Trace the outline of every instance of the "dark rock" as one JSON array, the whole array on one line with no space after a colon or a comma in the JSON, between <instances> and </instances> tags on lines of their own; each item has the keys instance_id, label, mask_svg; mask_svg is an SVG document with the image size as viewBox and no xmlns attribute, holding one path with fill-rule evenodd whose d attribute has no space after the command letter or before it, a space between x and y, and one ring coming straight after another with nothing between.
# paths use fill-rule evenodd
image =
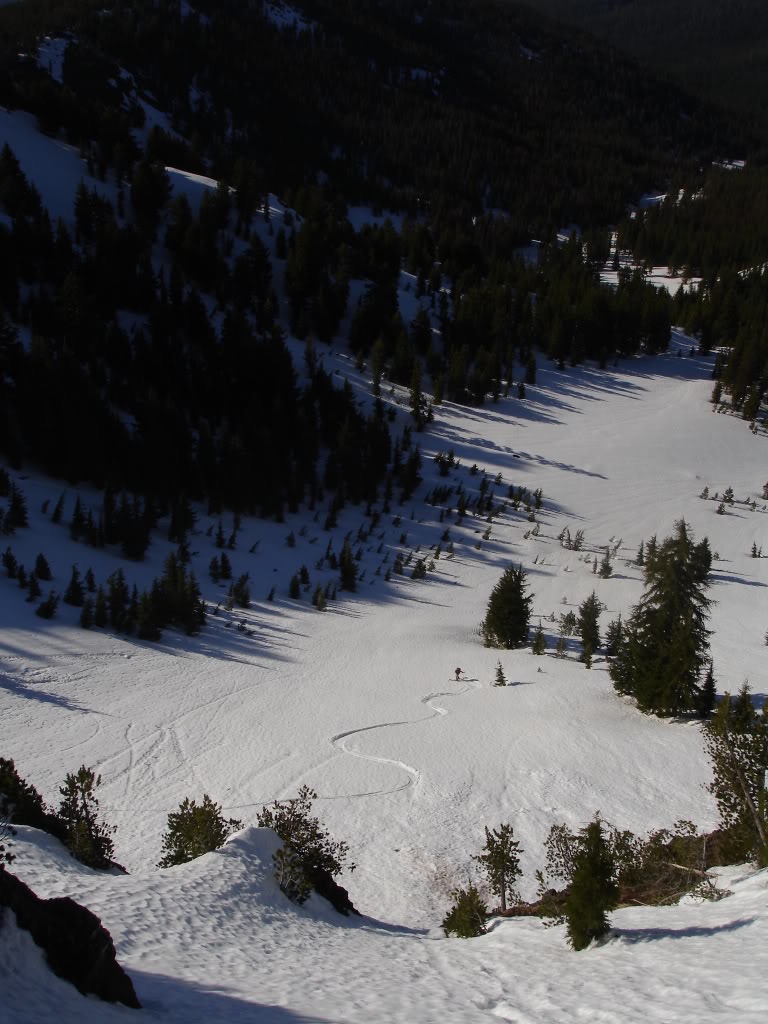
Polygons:
<instances>
[{"instance_id":1,"label":"dark rock","mask_svg":"<svg viewBox=\"0 0 768 1024\"><path fill-rule=\"evenodd\" d=\"M141 1007L130 979L116 960L115 948L109 933L96 915L70 898L40 899L27 885L5 870L0 873L0 908L7 907L14 912L18 926L30 932L36 944L44 950L50 967L56 975L70 982L84 995L92 994L106 1001L118 1002L137 1010Z\"/></svg>"}]
</instances>

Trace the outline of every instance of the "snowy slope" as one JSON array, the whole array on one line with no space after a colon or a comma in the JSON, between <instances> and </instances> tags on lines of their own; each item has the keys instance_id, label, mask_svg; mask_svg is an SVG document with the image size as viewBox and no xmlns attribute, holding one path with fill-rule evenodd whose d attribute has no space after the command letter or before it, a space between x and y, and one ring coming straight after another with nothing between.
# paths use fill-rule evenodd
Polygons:
<instances>
[{"instance_id":1,"label":"snowy slope","mask_svg":"<svg viewBox=\"0 0 768 1024\"><path fill-rule=\"evenodd\" d=\"M484 649L477 632L491 589L508 563L523 564L552 652L560 612L576 608L594 590L606 606L600 626L630 609L643 588L634 557L640 540L667 535L683 515L719 556L713 567L712 647L720 690L738 688L746 677L764 700L767 561L748 557L753 542L768 551L766 440L709 406L710 362L686 356L691 342L680 336L668 357L631 360L606 371L540 369L525 401L507 398L478 410L443 404L428 432L413 437L424 453L423 482L413 499L372 524L363 507L345 509L334 531L323 530L326 508L293 516L281 524L245 519L231 558L235 573L249 572L253 602L249 610L218 611L195 640L167 631L159 645L77 627L78 611L61 605L53 622L39 620L14 581L0 576L0 752L55 805L64 775L85 763L101 773L101 813L116 826L116 852L129 876L98 875L79 866L51 839L20 829L14 870L43 895L71 894L103 917L150 1017L169 1021L513 1022L753 1021L768 1008L762 960L766 936L766 873L727 882L735 895L715 905L621 911L614 915L615 939L579 955L567 950L562 932L529 920L496 922L488 936L468 942L445 940L439 927L453 886L466 884L486 827L510 821L523 850L523 894L532 897L544 839L554 822L580 827L598 811L615 825L643 832L685 817L708 829L717 823L698 724L644 718L615 694L600 657L588 672L574 657L565 660ZM340 879L365 917L347 922L316 899L300 910L281 897L270 875L271 836L252 827L263 804L294 795L306 783L320 794L315 808L334 835L347 841L358 869ZM101 581L122 564L130 582L146 588L172 549L161 524L144 564L126 563L114 552L72 543L66 526L76 497L97 510L101 495L27 472L12 475L27 496L31 525L6 541L28 569L42 550L62 592L74 563ZM44 971L39 952L9 919L0 936L0 983L9 1022L135 1020L130 1011L86 1001ZM72 220L74 192L81 178L114 201L117 188L91 179L77 150L37 133L32 117L0 110L0 139L10 144L53 215ZM246 825L225 849L185 867L157 870L166 819L184 797L205 792ZM437 483L477 491L484 473L501 505L511 484L544 491L537 535L525 512L508 507L491 522L469 515L462 521L423 499ZM310 606L311 589L338 576L316 565L330 542L338 554L346 534L361 553L358 593L341 595L322 615ZM218 520L199 510L191 560L210 608L223 603L227 589L207 576ZM363 405L372 402L369 375L344 354L322 347L317 355L339 384L347 377ZM172 188L196 205L216 181L168 167ZM407 392L395 386L383 398L395 410L394 437L408 421ZM739 501L723 515L699 495L706 485L712 495L732 485ZM612 578L601 580L591 570L607 544L619 545ZM409 578L414 562L441 544L442 554L424 582ZM288 581L305 564L313 581L299 602L288 599ZM413 279L402 275L401 312L410 321L417 308ZM585 531L585 551L567 551L556 539L564 528ZM461 465L439 478L433 457L451 449ZM384 579L397 553L413 558L405 575ZM52 525L49 511L66 489L65 523ZM499 658L511 687L491 686ZM273 254L274 238L260 219L255 228ZM349 210L356 227L373 219L368 210ZM300 373L304 345L288 339ZM282 203L270 196L272 216L282 216Z\"/></svg>"},{"instance_id":2,"label":"snowy slope","mask_svg":"<svg viewBox=\"0 0 768 1024\"><path fill-rule=\"evenodd\" d=\"M19 836L17 871L43 894L71 893L103 917L150 1013L175 1019L383 1021L568 1020L572 1019L714 1021L730 1007L731 1019L750 1022L767 1005L758 952L765 937L765 874L747 880L721 904L616 913L619 940L581 955L568 951L562 933L532 921L505 921L478 941L443 940L439 927L452 885L465 883L486 826L509 820L522 846L527 896L552 822L582 825L598 810L616 825L642 831L685 817L708 829L716 823L698 725L645 718L614 694L604 665L484 649L475 631L500 570L512 561L524 564L534 595L534 620L578 605L594 588L607 607L602 626L637 600L643 586L633 556L641 539L668 533L681 515L721 556L714 566L713 652L720 689L736 689L747 676L760 692L767 561L748 557L752 542L766 543L765 440L710 407L707 363L670 356L633 362L609 372L542 370L526 401L508 399L479 411L444 405L422 443L425 481L414 500L383 521L363 546L364 582L322 613L287 598L288 578L304 563L314 581L326 582L314 566L324 547L365 522L364 509L348 509L332 535L300 515L281 525L247 520L231 558L236 572L250 572L254 604L248 611L214 617L194 641L167 632L159 646L75 627L76 610L64 607L50 624L36 619L13 581L0 579L0 747L52 803L64 774L84 762L99 769L103 817L117 826L117 857L132 872L126 879L93 875L52 848ZM366 918L353 924L315 906L297 911L273 890L262 833L247 831L217 855L166 873L155 868L167 814L185 797L207 793L250 826L263 803L294 794L303 783L318 790L317 811L335 836L348 840L358 870L341 878ZM452 479L476 488L472 463L508 484L542 487L545 498L537 537L523 512L508 510L490 525L469 515L460 526L420 499L438 479L430 455L451 448L462 462ZM10 539L19 560L31 565L38 549L46 553L62 590L74 561L103 579L121 560L70 542L65 526L54 527L40 510L62 487L31 476L18 480L28 499L32 526ZM440 558L425 582L374 574L387 553L434 547L449 525L456 555ZM33 1020L40 991L34 951L26 951L11 1020ZM190 547L207 601L224 597L205 573L215 549L202 513ZM756 498L756 511L738 503L724 517L698 495L704 486ZM172 545L157 537L146 564L128 566L129 577L146 586ZM613 578L592 575L592 557L622 538ZM556 538L564 526L585 531L587 556L562 548ZM82 1019L82 1002L52 987L65 1019ZM710 965L738 959L749 965L717 984ZM366 382L343 357L327 355L347 374L364 399ZM510 687L490 686L500 653ZM26 949L24 936L6 930L1 941ZM619 1008L604 1007L618 984L623 992ZM98 1008L98 1021L129 1012ZM557 625L544 621L552 649Z\"/></svg>"}]
</instances>

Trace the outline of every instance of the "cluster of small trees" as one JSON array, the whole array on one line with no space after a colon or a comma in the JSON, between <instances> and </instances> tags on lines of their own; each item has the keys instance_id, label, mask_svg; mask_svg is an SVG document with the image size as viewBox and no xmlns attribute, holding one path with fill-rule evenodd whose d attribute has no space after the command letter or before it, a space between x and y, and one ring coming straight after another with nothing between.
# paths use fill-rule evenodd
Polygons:
<instances>
[{"instance_id":1,"label":"cluster of small trees","mask_svg":"<svg viewBox=\"0 0 768 1024\"><path fill-rule=\"evenodd\" d=\"M197 633L205 621L205 607L195 575L186 566L176 553L171 552L165 561L162 575L155 579L148 590L139 591L136 586L129 587L124 570L120 568L111 573L104 585L98 584L90 567L83 576L77 565L73 565L70 577L62 596L64 603L81 608L80 623L83 628L109 628L147 640L160 640L162 629L170 626L184 629L189 635ZM0 562L9 578L17 579L20 587L27 590L29 602L41 596L40 581L50 581L53 577L49 563L42 553L38 554L33 571L27 573L9 546L0 557ZM246 608L250 602L247 574L242 574L230 589L231 602ZM60 597L54 590L38 606L36 612L41 618L53 618Z\"/></svg>"},{"instance_id":2,"label":"cluster of small trees","mask_svg":"<svg viewBox=\"0 0 768 1024\"><path fill-rule=\"evenodd\" d=\"M610 931L607 913L617 905L619 888L615 879L616 865L604 835L602 823L599 816L577 835L568 834L561 825L561 835L567 835L567 845L560 849L559 876L568 882L565 894L541 907L541 915L567 922L568 939L574 949L581 950ZM509 905L521 901L514 883L522 873L519 859L520 849L510 824L504 822L498 830L485 829L486 842L482 852L472 859L482 867L488 891L499 900L499 912L506 915ZM471 884L465 888L452 891L453 903L442 924L446 934L466 938L483 934L489 913L488 907L477 886ZM550 856L553 843L554 828L548 841Z\"/></svg>"},{"instance_id":3,"label":"cluster of small trees","mask_svg":"<svg viewBox=\"0 0 768 1024\"><path fill-rule=\"evenodd\" d=\"M484 934L490 913L505 915L534 914L549 924L566 924L568 943L579 951L610 932L609 912L621 904L670 905L691 892L702 899L718 899L726 894L717 888L716 879L707 874L707 837L698 833L692 822L678 821L672 829L657 829L642 837L610 825L598 815L575 833L565 824L554 824L545 843L545 865L535 872L539 896L534 904L522 904L515 885L521 874L519 844L514 840L512 825L502 824L498 830L486 830L486 842L482 852L472 858L481 868L484 877L480 885L473 884L452 891L453 903L442 924L446 934L466 938ZM499 900L496 910L489 910L484 891Z\"/></svg>"}]
</instances>

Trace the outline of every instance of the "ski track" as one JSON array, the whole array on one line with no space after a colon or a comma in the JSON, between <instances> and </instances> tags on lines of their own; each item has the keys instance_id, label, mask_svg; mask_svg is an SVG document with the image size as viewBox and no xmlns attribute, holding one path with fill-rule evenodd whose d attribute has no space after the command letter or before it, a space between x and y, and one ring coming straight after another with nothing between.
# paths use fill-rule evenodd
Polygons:
<instances>
[{"instance_id":1,"label":"ski track","mask_svg":"<svg viewBox=\"0 0 768 1024\"><path fill-rule=\"evenodd\" d=\"M344 741L353 736L379 729L420 724L449 714L447 709L429 702L438 697L458 697L473 688L466 684L461 690L432 692L421 698L420 702L431 709L433 713L422 718L407 720L379 723L339 733L330 738L330 743L344 754L383 764L388 764L398 768L407 773L408 777L403 784L390 789L375 790L332 797L325 797L322 799L347 799L371 796L384 796L403 791L419 783L421 778L421 771L400 760L376 755L367 754L355 749L350 749ZM474 689L479 689L481 685L478 680L466 680L467 684L474 683Z\"/></svg>"}]
</instances>

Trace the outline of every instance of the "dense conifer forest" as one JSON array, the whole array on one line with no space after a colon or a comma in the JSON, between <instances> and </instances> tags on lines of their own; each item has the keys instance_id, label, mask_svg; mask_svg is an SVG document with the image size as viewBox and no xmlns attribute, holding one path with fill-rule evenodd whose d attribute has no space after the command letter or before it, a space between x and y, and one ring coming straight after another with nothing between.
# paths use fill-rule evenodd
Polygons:
<instances>
[{"instance_id":1,"label":"dense conifer forest","mask_svg":"<svg viewBox=\"0 0 768 1024\"><path fill-rule=\"evenodd\" d=\"M768 63L766 59L766 41L768 37L768 12L762 0L707 0L706 4L694 0L528 0L530 6L607 39L612 45L699 95L722 104L742 116L746 114L765 133L768 126L763 98L768 87Z\"/></svg>"},{"instance_id":2,"label":"dense conifer forest","mask_svg":"<svg viewBox=\"0 0 768 1024\"><path fill-rule=\"evenodd\" d=\"M431 399L478 405L535 382L536 359L571 365L666 349L673 321L700 335L703 349L724 348L721 377L737 408L755 420L767 379L763 271L768 243L760 226L766 172L759 160L761 141L744 123L652 76L587 35L567 31L524 6L502 3L413 5L307 0L291 27L278 24L261 3L81 2L30 1L0 10L0 103L35 114L41 131L78 146L92 177L113 187L115 203L83 180L72 198L74 218L54 221L7 144L0 154L0 255L7 270L0 285L0 447L13 467L31 459L51 474L151 495L161 505L177 493L277 518L329 490L343 502L372 501L381 486L408 488L408 438L393 438L381 403L368 415L326 375L317 351L340 335L361 365L369 359L377 395L383 378L410 388L415 429L428 425ZM656 262L704 277L700 288L672 298L646 281L641 264ZM185 195L172 195L165 165L212 176L221 184L193 211ZM353 229L346 210L355 201L400 212L403 223ZM431 305L408 324L398 308L397 287L404 268ZM34 58L44 33L67 33L60 82ZM612 252L609 224L618 224L618 248L634 255L611 289L599 277ZM291 208L283 224L269 226L274 258L254 226L268 220L270 192ZM628 202L653 189L670 189L666 203L624 220ZM745 171L701 171L735 152L749 157ZM287 333L307 343L305 367L296 367L285 345ZM147 102L167 113L167 127L145 125ZM520 257L533 235L541 240L535 264ZM364 281L361 300L350 300L350 282ZM577 223L567 245L556 229Z\"/></svg>"}]
</instances>

